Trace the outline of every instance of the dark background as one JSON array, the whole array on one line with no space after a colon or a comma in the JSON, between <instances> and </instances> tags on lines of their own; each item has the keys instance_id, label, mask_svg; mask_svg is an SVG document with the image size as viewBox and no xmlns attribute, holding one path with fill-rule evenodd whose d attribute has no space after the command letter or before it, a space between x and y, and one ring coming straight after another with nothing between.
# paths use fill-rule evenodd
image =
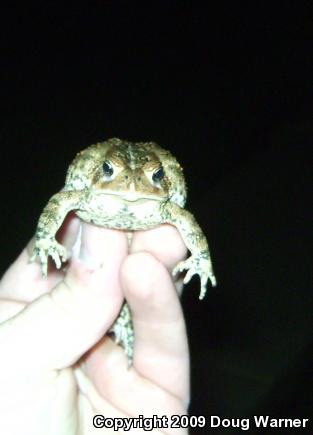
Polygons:
<instances>
[{"instance_id":1,"label":"dark background","mask_svg":"<svg viewBox=\"0 0 313 435\"><path fill-rule=\"evenodd\" d=\"M312 416L312 245L311 241L312 199L312 160L310 156L313 140L313 80L313 11L311 2L238 2L224 2L205 8L203 3L187 1L132 2L100 1L78 2L43 2L41 6L11 4L1 8L0 137L2 169L1 210L1 271L6 269L34 232L37 219L48 198L62 186L67 166L75 154L89 144L115 136L131 140L154 140L175 154L184 167L189 187L189 208L193 210L209 239L219 286L209 290L205 302L198 302L198 281L194 279L183 295L192 355L192 414L236 416L260 415L307 417Z\"/></svg>"}]
</instances>

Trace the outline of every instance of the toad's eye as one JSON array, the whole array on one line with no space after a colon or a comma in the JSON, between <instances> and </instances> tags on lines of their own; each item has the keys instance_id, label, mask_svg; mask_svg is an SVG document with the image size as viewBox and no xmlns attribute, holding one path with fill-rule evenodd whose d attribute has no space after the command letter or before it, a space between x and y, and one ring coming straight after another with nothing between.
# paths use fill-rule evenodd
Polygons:
<instances>
[{"instance_id":1,"label":"toad's eye","mask_svg":"<svg viewBox=\"0 0 313 435\"><path fill-rule=\"evenodd\" d=\"M112 165L107 161L106 160L103 164L103 171L106 176L110 177L112 176L114 171Z\"/></svg>"},{"instance_id":2,"label":"toad's eye","mask_svg":"<svg viewBox=\"0 0 313 435\"><path fill-rule=\"evenodd\" d=\"M153 174L152 177L153 182L160 182L164 177L164 172L163 167L158 168Z\"/></svg>"}]
</instances>

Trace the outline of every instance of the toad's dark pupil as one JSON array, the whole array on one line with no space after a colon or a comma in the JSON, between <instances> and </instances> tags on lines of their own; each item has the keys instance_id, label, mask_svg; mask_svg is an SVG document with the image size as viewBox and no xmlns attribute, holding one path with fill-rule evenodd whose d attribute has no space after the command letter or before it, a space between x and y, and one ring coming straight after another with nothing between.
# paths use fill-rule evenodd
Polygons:
<instances>
[{"instance_id":1,"label":"toad's dark pupil","mask_svg":"<svg viewBox=\"0 0 313 435\"><path fill-rule=\"evenodd\" d=\"M110 163L105 161L103 164L103 170L104 174L108 176L112 176L113 172L113 168Z\"/></svg>"},{"instance_id":2,"label":"toad's dark pupil","mask_svg":"<svg viewBox=\"0 0 313 435\"><path fill-rule=\"evenodd\" d=\"M164 171L162 167L161 167L155 171L152 176L152 180L155 182L157 182L161 181L164 177Z\"/></svg>"}]
</instances>

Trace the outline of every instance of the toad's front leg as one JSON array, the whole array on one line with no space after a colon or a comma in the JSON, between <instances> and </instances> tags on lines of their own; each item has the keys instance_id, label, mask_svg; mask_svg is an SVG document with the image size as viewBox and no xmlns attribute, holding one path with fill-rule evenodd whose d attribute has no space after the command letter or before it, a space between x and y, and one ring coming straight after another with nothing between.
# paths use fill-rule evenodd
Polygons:
<instances>
[{"instance_id":1,"label":"toad's front leg","mask_svg":"<svg viewBox=\"0 0 313 435\"><path fill-rule=\"evenodd\" d=\"M42 275L47 276L48 258L50 255L55 263L57 268L60 268L62 263L67 260L68 256L66 248L55 240L56 233L61 226L67 214L72 210L79 208L80 199L82 195L82 191L62 191L52 196L43 211L39 219L35 236L35 241L30 261L35 261L36 257L39 257L41 265Z\"/></svg>"},{"instance_id":2,"label":"toad's front leg","mask_svg":"<svg viewBox=\"0 0 313 435\"><path fill-rule=\"evenodd\" d=\"M188 211L180 207L174 203L167 203L162 211L164 222L174 225L178 229L187 247L191 251L191 256L185 260L178 263L174 268L172 274L174 275L184 270L188 270L184 279L184 284L189 282L193 275L198 274L200 278L201 288L199 298L202 300L206 293L206 287L208 279L210 279L212 285L216 286L216 280L213 269L208 244L205 236L192 214Z\"/></svg>"}]
</instances>

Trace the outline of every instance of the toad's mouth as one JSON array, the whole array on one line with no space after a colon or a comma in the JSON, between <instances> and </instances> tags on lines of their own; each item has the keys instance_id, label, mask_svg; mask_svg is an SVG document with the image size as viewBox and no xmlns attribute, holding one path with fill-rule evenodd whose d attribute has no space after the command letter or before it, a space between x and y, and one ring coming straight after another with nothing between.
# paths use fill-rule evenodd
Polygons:
<instances>
[{"instance_id":1,"label":"toad's mouth","mask_svg":"<svg viewBox=\"0 0 313 435\"><path fill-rule=\"evenodd\" d=\"M114 197L120 201L132 202L141 203L148 201L163 201L167 199L169 197L166 195L157 195L150 193L145 193L133 191L124 191L119 192L115 191L104 191L99 193L102 195L108 195L112 197Z\"/></svg>"}]
</instances>

